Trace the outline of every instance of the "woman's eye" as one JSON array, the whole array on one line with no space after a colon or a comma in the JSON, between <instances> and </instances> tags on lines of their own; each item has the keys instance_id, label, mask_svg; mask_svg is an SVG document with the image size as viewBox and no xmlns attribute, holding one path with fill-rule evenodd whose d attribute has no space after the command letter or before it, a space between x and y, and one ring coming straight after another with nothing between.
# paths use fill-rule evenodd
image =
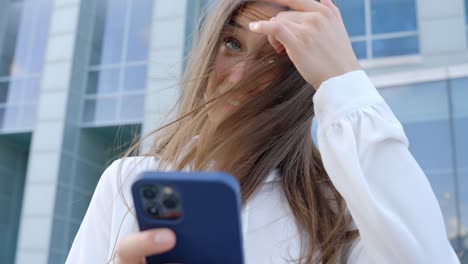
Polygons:
<instances>
[{"instance_id":1,"label":"woman's eye","mask_svg":"<svg viewBox=\"0 0 468 264\"><path fill-rule=\"evenodd\" d=\"M241 51L241 45L239 41L233 38L228 38L224 40L224 45L229 49L237 51Z\"/></svg>"}]
</instances>

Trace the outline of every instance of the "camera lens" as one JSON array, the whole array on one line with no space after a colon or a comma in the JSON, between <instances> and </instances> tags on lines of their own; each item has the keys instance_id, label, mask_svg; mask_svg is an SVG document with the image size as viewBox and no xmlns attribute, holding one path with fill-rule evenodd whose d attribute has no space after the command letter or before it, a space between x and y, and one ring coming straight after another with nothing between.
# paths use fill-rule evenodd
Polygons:
<instances>
[{"instance_id":1,"label":"camera lens","mask_svg":"<svg viewBox=\"0 0 468 264\"><path fill-rule=\"evenodd\" d=\"M155 217L159 216L160 212L159 213L159 209L156 205L152 204L150 205L146 208L146 212L151 216Z\"/></svg>"},{"instance_id":2,"label":"camera lens","mask_svg":"<svg viewBox=\"0 0 468 264\"><path fill-rule=\"evenodd\" d=\"M163 204L166 208L171 210L176 208L178 205L178 198L174 195L170 195L164 198Z\"/></svg>"},{"instance_id":3,"label":"camera lens","mask_svg":"<svg viewBox=\"0 0 468 264\"><path fill-rule=\"evenodd\" d=\"M142 191L143 197L146 199L152 199L156 197L156 194L155 189L149 186L145 187L144 188Z\"/></svg>"}]
</instances>

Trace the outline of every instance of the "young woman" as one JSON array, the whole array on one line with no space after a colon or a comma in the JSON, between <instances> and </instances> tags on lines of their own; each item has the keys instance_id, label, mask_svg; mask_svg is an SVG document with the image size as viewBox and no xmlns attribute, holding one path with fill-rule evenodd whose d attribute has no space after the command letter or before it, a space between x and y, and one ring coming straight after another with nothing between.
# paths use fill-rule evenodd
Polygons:
<instances>
[{"instance_id":1,"label":"young woman","mask_svg":"<svg viewBox=\"0 0 468 264\"><path fill-rule=\"evenodd\" d=\"M401 125L360 67L353 51L338 8L329 0L265 0L261 1L225 0L218 3L208 16L189 57L188 66L180 85L181 91L176 120L151 134L155 140L149 152L135 157L129 157L140 145L134 145L123 158L116 161L103 173L67 259L67 263L144 263L145 256L161 253L171 249L176 243L175 234L166 228L139 232L131 203L130 186L138 173L145 170L210 170L225 171L237 177L241 184L243 201L242 218L246 263L458 263L457 257L448 241L442 215L436 199L424 174L408 150L408 141ZM314 117L318 123L319 153L311 137L311 124Z\"/></svg>"}]
</instances>

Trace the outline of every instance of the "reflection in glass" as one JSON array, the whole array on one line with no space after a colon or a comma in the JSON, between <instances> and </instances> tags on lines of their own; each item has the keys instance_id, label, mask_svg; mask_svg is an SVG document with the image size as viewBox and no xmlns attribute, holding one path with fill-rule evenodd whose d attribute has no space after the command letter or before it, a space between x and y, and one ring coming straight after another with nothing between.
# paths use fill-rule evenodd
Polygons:
<instances>
[{"instance_id":1,"label":"reflection in glass","mask_svg":"<svg viewBox=\"0 0 468 264\"><path fill-rule=\"evenodd\" d=\"M134 121L143 121L144 109L144 95L132 95L130 96L126 96L122 97L122 102L121 107L120 118L121 120Z\"/></svg>"},{"instance_id":2,"label":"reflection in glass","mask_svg":"<svg viewBox=\"0 0 468 264\"><path fill-rule=\"evenodd\" d=\"M49 21L51 16L52 0L36 0L34 1L20 1L9 4L6 33L4 37L4 41L1 53L0 68L0 76L20 76L32 74L39 74L42 70L45 53L45 48L48 35Z\"/></svg>"},{"instance_id":3,"label":"reflection in glass","mask_svg":"<svg viewBox=\"0 0 468 264\"><path fill-rule=\"evenodd\" d=\"M2 49L0 49L0 76L9 76L11 71L16 45L18 32L21 16L23 6L21 2L11 3L8 10L7 15L6 30L4 34Z\"/></svg>"},{"instance_id":4,"label":"reflection in glass","mask_svg":"<svg viewBox=\"0 0 468 264\"><path fill-rule=\"evenodd\" d=\"M108 64L116 64L121 62L122 58L122 51L124 40L125 27L127 3L127 0L102 0L97 2L94 30L92 43L91 60L91 65Z\"/></svg>"},{"instance_id":5,"label":"reflection in glass","mask_svg":"<svg viewBox=\"0 0 468 264\"><path fill-rule=\"evenodd\" d=\"M145 89L146 81L146 65L142 65L144 66L129 66L125 69L124 82L123 90L138 90L142 91Z\"/></svg>"},{"instance_id":6,"label":"reflection in glass","mask_svg":"<svg viewBox=\"0 0 468 264\"><path fill-rule=\"evenodd\" d=\"M100 98L98 99L87 99L85 102L85 109L83 114L83 118L84 122L90 123L97 122L110 122L115 121L116 107L116 98Z\"/></svg>"},{"instance_id":7,"label":"reflection in glass","mask_svg":"<svg viewBox=\"0 0 468 264\"><path fill-rule=\"evenodd\" d=\"M415 54L419 53L419 41L418 36L409 36L411 37L406 37L386 39L373 40L373 57L380 58L378 57L395 56L399 56Z\"/></svg>"},{"instance_id":8,"label":"reflection in glass","mask_svg":"<svg viewBox=\"0 0 468 264\"><path fill-rule=\"evenodd\" d=\"M32 41L32 37L35 28L33 24L34 22L35 11L33 5L29 3L23 2L22 7L22 11L20 23L16 42L16 46L14 54L14 58L12 63L10 75L17 76L26 75L30 73L29 68L28 61L30 45Z\"/></svg>"},{"instance_id":9,"label":"reflection in glass","mask_svg":"<svg viewBox=\"0 0 468 264\"><path fill-rule=\"evenodd\" d=\"M140 0L136 1L132 1L132 8L128 38L127 57L127 62L134 61L142 61L147 60L149 47L150 32L152 9L152 4L153 0Z\"/></svg>"},{"instance_id":10,"label":"reflection in glass","mask_svg":"<svg viewBox=\"0 0 468 264\"><path fill-rule=\"evenodd\" d=\"M411 0L394 0L390 1L386 0L371 0L372 24L372 34L378 34L395 32L412 31L417 31L416 10L416 5L415 1Z\"/></svg>"},{"instance_id":11,"label":"reflection in glass","mask_svg":"<svg viewBox=\"0 0 468 264\"><path fill-rule=\"evenodd\" d=\"M88 75L87 94L103 94L117 91L119 86L119 68L113 69L108 69L96 71L89 71Z\"/></svg>"},{"instance_id":12,"label":"reflection in glass","mask_svg":"<svg viewBox=\"0 0 468 264\"><path fill-rule=\"evenodd\" d=\"M43 66L45 57L45 53L48 36L48 32L50 20L52 13L52 8L53 2L50 0L34 0L35 6L35 20L33 25L32 25L35 29L34 34L30 37L33 41L29 43L30 47L29 49L34 51L30 52L30 56L28 64L30 73L35 74L41 74Z\"/></svg>"}]
</instances>

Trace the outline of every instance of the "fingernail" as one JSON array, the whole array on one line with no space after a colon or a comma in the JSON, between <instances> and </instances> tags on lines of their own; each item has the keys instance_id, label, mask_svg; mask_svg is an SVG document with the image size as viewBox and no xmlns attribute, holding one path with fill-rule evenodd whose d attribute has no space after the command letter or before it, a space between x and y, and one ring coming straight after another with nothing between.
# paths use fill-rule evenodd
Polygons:
<instances>
[{"instance_id":1,"label":"fingernail","mask_svg":"<svg viewBox=\"0 0 468 264\"><path fill-rule=\"evenodd\" d=\"M250 30L256 30L258 27L258 22L250 22L249 25Z\"/></svg>"},{"instance_id":2,"label":"fingernail","mask_svg":"<svg viewBox=\"0 0 468 264\"><path fill-rule=\"evenodd\" d=\"M170 235L169 231L165 230L161 230L155 235L154 240L157 244L162 244L166 243L170 241Z\"/></svg>"}]
</instances>

